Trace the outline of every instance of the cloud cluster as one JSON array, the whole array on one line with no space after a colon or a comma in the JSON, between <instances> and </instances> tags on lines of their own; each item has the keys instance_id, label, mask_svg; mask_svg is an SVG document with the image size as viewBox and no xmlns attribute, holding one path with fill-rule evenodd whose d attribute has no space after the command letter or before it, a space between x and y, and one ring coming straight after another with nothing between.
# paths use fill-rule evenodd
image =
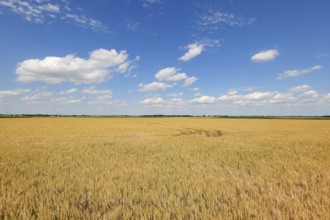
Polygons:
<instances>
[{"instance_id":1,"label":"cloud cluster","mask_svg":"<svg viewBox=\"0 0 330 220\"><path fill-rule=\"evenodd\" d=\"M166 100L158 96L153 96L155 97L147 98L139 102L139 104L145 105L153 107L165 107L163 106L170 107L178 107L185 106L188 104L181 98L172 98L168 100Z\"/></svg>"},{"instance_id":2,"label":"cloud cluster","mask_svg":"<svg viewBox=\"0 0 330 220\"><path fill-rule=\"evenodd\" d=\"M21 100L22 101L26 102L30 104L48 103L49 103L53 94L53 92L50 92L44 89L37 89L37 91L32 95L22 97Z\"/></svg>"},{"instance_id":3,"label":"cloud cluster","mask_svg":"<svg viewBox=\"0 0 330 220\"><path fill-rule=\"evenodd\" d=\"M271 49L269 50L261 51L255 54L251 57L251 61L257 63L262 63L267 62L273 60L279 55L279 51L276 49Z\"/></svg>"},{"instance_id":4,"label":"cloud cluster","mask_svg":"<svg viewBox=\"0 0 330 220\"><path fill-rule=\"evenodd\" d=\"M60 94L62 95L66 95L75 93L79 90L76 88L73 88L69 89L65 91L61 91Z\"/></svg>"},{"instance_id":5,"label":"cloud cluster","mask_svg":"<svg viewBox=\"0 0 330 220\"><path fill-rule=\"evenodd\" d=\"M233 89L229 90L226 94L221 95L217 97L198 94L198 97L188 100L184 100L181 98L177 98L166 100L159 96L148 98L140 102L140 104L143 104L159 106L187 106L191 105L195 106L206 105L211 105L232 107L245 106L272 106L276 105L281 106L310 106L327 103L330 104L330 94L323 95L313 89L308 85L302 85L293 87L284 92L272 91L253 91L246 93L245 92ZM174 99L177 101L177 105L174 105Z\"/></svg>"},{"instance_id":6,"label":"cloud cluster","mask_svg":"<svg viewBox=\"0 0 330 220\"><path fill-rule=\"evenodd\" d=\"M279 73L277 77L277 80L280 80L291 77L297 77L301 75L309 73L322 69L322 67L321 65L317 65L306 69L300 70L297 69L293 70L288 70L282 73Z\"/></svg>"},{"instance_id":7,"label":"cloud cluster","mask_svg":"<svg viewBox=\"0 0 330 220\"><path fill-rule=\"evenodd\" d=\"M123 65L130 65L132 61L128 61L128 54L124 51L117 52L116 50L97 49L91 52L88 59L81 58L71 54L64 57L46 57L42 60L38 59L32 59L26 60L18 64L16 71L18 76L17 81L28 83L31 82L42 81L48 84L56 84L64 82L71 82L76 84L87 83L99 83L108 79L111 75L111 73L118 72L117 68ZM125 72L124 70L120 71L120 67L119 72ZM125 66L125 70L129 69Z\"/></svg>"},{"instance_id":8,"label":"cloud cluster","mask_svg":"<svg viewBox=\"0 0 330 220\"><path fill-rule=\"evenodd\" d=\"M84 89L81 91L83 94L94 95L106 95L111 96L112 94L112 90L97 89L95 86L91 86L91 87Z\"/></svg>"},{"instance_id":9,"label":"cloud cluster","mask_svg":"<svg viewBox=\"0 0 330 220\"><path fill-rule=\"evenodd\" d=\"M198 80L198 78L193 76L194 77L188 77L186 73L183 73L179 71L181 70L175 67L167 67L160 70L155 74L155 78L160 82L155 81L151 83L147 84L140 83L139 86L139 91L144 91L142 92L150 91L165 90L171 87L175 86L178 81L184 81L182 85L183 87L187 87L189 86ZM175 84L168 84L161 81L175 82L173 83Z\"/></svg>"},{"instance_id":10,"label":"cloud cluster","mask_svg":"<svg viewBox=\"0 0 330 220\"><path fill-rule=\"evenodd\" d=\"M24 19L30 22L39 23L46 23L52 21L56 19L60 20L64 20L85 28L91 29L95 31L107 31L107 26L102 22L84 15L81 11L77 12L74 11L74 8L70 7L68 1L58 0L52 1L30 0L31 1L23 0L0 0L0 7L3 7L14 13L20 15Z\"/></svg>"},{"instance_id":11,"label":"cloud cluster","mask_svg":"<svg viewBox=\"0 0 330 220\"><path fill-rule=\"evenodd\" d=\"M0 90L0 104L4 103L5 102L5 98L9 96L19 96L29 92L31 91L27 89L17 89L15 90Z\"/></svg>"},{"instance_id":12,"label":"cloud cluster","mask_svg":"<svg viewBox=\"0 0 330 220\"><path fill-rule=\"evenodd\" d=\"M114 100L112 94L113 94L112 90L106 89L101 89L94 87L96 86L92 86L80 90L76 88L72 88L65 91L57 92L58 93L49 91L44 87L38 88L34 91L29 91L30 94L23 96L24 93L21 93L20 101L24 103L32 105L36 105L40 104L52 106L62 106L78 104L86 105L102 105L111 106L122 107L127 105L125 101Z\"/></svg>"}]
</instances>

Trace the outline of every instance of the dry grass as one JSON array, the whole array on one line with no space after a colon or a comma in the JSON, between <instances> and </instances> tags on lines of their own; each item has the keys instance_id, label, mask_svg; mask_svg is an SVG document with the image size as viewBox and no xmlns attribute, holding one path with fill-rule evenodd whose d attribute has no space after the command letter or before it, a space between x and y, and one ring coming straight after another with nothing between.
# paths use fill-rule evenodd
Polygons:
<instances>
[{"instance_id":1,"label":"dry grass","mask_svg":"<svg viewBox=\"0 0 330 220\"><path fill-rule=\"evenodd\" d=\"M0 119L0 219L130 219L244 219L248 218L267 219L330 219L330 121L296 120L216 119L176 118L36 118L32 119Z\"/></svg>"}]
</instances>

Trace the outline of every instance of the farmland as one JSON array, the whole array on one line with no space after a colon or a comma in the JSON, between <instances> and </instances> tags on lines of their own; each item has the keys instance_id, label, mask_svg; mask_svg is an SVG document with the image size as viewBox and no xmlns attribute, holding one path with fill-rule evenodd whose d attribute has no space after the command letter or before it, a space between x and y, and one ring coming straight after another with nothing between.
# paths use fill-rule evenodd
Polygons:
<instances>
[{"instance_id":1,"label":"farmland","mask_svg":"<svg viewBox=\"0 0 330 220\"><path fill-rule=\"evenodd\" d=\"M244 219L248 218L269 219L330 219L330 120L248 119L180 118L1 118L0 123L0 219L127 219L131 218L156 219Z\"/></svg>"}]
</instances>

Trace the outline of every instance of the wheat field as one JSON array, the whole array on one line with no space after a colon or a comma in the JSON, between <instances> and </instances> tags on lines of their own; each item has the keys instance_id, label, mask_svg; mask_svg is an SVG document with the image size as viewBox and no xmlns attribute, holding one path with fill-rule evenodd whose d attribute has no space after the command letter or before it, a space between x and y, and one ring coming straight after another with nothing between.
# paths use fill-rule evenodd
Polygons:
<instances>
[{"instance_id":1,"label":"wheat field","mask_svg":"<svg viewBox=\"0 0 330 220\"><path fill-rule=\"evenodd\" d=\"M3 118L0 121L0 219L254 219L330 219L330 120L234 119L196 118Z\"/></svg>"}]
</instances>

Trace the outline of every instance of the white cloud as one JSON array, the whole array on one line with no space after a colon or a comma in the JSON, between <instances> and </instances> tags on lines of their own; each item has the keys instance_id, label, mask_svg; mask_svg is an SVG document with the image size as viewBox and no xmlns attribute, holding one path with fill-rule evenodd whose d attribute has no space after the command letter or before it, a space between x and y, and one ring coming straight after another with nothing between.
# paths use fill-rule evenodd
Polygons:
<instances>
[{"instance_id":1,"label":"white cloud","mask_svg":"<svg viewBox=\"0 0 330 220\"><path fill-rule=\"evenodd\" d=\"M35 94L30 96L26 96L21 99L22 101L26 101L26 102L35 104L42 103L49 103L50 101L50 99L53 94L53 93L46 90L37 90Z\"/></svg>"},{"instance_id":2,"label":"white cloud","mask_svg":"<svg viewBox=\"0 0 330 220\"><path fill-rule=\"evenodd\" d=\"M126 62L124 63L119 66L118 66L117 70L119 73L123 73L127 72L128 68L129 68L130 64L129 62Z\"/></svg>"},{"instance_id":3,"label":"white cloud","mask_svg":"<svg viewBox=\"0 0 330 220\"><path fill-rule=\"evenodd\" d=\"M79 99L72 97L58 97L60 98L56 98L50 99L50 103L58 104L63 105L72 104L76 104L81 102L81 99Z\"/></svg>"},{"instance_id":4,"label":"white cloud","mask_svg":"<svg viewBox=\"0 0 330 220\"><path fill-rule=\"evenodd\" d=\"M239 92L238 91L234 89L230 89L232 90L229 90L227 94L231 96L235 95Z\"/></svg>"},{"instance_id":5,"label":"white cloud","mask_svg":"<svg viewBox=\"0 0 330 220\"><path fill-rule=\"evenodd\" d=\"M112 90L108 90L96 89L95 85L90 87L82 90L83 95L84 94L93 95L102 95L100 94L112 95Z\"/></svg>"},{"instance_id":6,"label":"white cloud","mask_svg":"<svg viewBox=\"0 0 330 220\"><path fill-rule=\"evenodd\" d=\"M1 1L0 2L0 6L8 8L11 12L21 15L25 20L37 23L42 23L45 21L45 17L47 16L54 15L60 12L60 8L58 5L50 4L52 3L48 3L38 2L41 4L36 5L35 2L31 2L20 0L12 1L14 0L3 0Z\"/></svg>"},{"instance_id":7,"label":"white cloud","mask_svg":"<svg viewBox=\"0 0 330 220\"><path fill-rule=\"evenodd\" d=\"M169 81L174 82L172 85L161 82L154 82L147 84L140 83L139 86L140 87L139 91L149 91L162 90L166 90L166 89L177 85L177 81L185 80L183 84L183 87L187 87L199 79L198 78L193 76L194 77L188 77L186 73L179 73L180 69L178 69L174 67L168 67L158 71L155 75L155 78L159 81Z\"/></svg>"},{"instance_id":8,"label":"white cloud","mask_svg":"<svg viewBox=\"0 0 330 220\"><path fill-rule=\"evenodd\" d=\"M20 95L24 93L30 92L30 90L17 89L15 90L0 90L0 96L16 96Z\"/></svg>"},{"instance_id":9,"label":"white cloud","mask_svg":"<svg viewBox=\"0 0 330 220\"><path fill-rule=\"evenodd\" d=\"M64 82L71 82L76 84L87 83L100 83L110 78L112 72L116 72L115 68L127 61L128 55L125 51L120 51L119 53L115 50L98 49L91 52L89 58L85 59L72 55L68 55L64 57L46 57L42 60L36 59L32 59L26 60L18 64L16 71L18 76L17 80L21 82L30 83L28 82L42 81L48 84L56 84Z\"/></svg>"},{"instance_id":10,"label":"white cloud","mask_svg":"<svg viewBox=\"0 0 330 220\"><path fill-rule=\"evenodd\" d=\"M118 66L117 71L118 72L124 74L125 74L126 77L130 76L130 72L131 73L133 69L137 68L139 66L136 64L140 59L139 55L138 57L137 55L134 59L134 60L127 61ZM136 74L132 76L134 77L138 76L136 75Z\"/></svg>"},{"instance_id":11,"label":"white cloud","mask_svg":"<svg viewBox=\"0 0 330 220\"><path fill-rule=\"evenodd\" d=\"M178 69L174 67L169 67L162 69L157 73L155 74L155 78L160 81L179 81L187 78L187 75L184 73L178 73L179 69Z\"/></svg>"},{"instance_id":12,"label":"white cloud","mask_svg":"<svg viewBox=\"0 0 330 220\"><path fill-rule=\"evenodd\" d=\"M60 7L57 5L52 4L48 3L46 4L37 6L37 8L41 10L42 11L46 11L52 13L59 13L60 11Z\"/></svg>"},{"instance_id":13,"label":"white cloud","mask_svg":"<svg viewBox=\"0 0 330 220\"><path fill-rule=\"evenodd\" d=\"M325 100L330 101L330 94L329 92L326 96L325 94Z\"/></svg>"},{"instance_id":14,"label":"white cloud","mask_svg":"<svg viewBox=\"0 0 330 220\"><path fill-rule=\"evenodd\" d=\"M144 91L142 92L149 91L165 90L167 89L173 86L165 83L159 82L151 82L153 83L146 84L140 83L139 86L140 87L139 91Z\"/></svg>"},{"instance_id":15,"label":"white cloud","mask_svg":"<svg viewBox=\"0 0 330 220\"><path fill-rule=\"evenodd\" d=\"M71 8L68 1L55 0L50 3L50 1L30 0L31 1L23 0L0 0L0 7L3 7L14 13L19 15L25 20L35 23L51 23L57 19L58 20L70 21L72 23L85 28L91 29L95 31L107 31L108 27L102 22L98 20L89 17L83 14L81 10L76 12Z\"/></svg>"},{"instance_id":16,"label":"white cloud","mask_svg":"<svg viewBox=\"0 0 330 220\"><path fill-rule=\"evenodd\" d=\"M310 97L316 97L320 94L318 92L312 89L310 90L309 90L303 93L301 96Z\"/></svg>"},{"instance_id":17,"label":"white cloud","mask_svg":"<svg viewBox=\"0 0 330 220\"><path fill-rule=\"evenodd\" d=\"M270 61L274 59L279 55L279 51L276 49L272 49L270 50L262 51L257 53L251 57L251 61L252 61L256 63L262 63Z\"/></svg>"},{"instance_id":18,"label":"white cloud","mask_svg":"<svg viewBox=\"0 0 330 220\"><path fill-rule=\"evenodd\" d=\"M212 96L202 96L195 98L189 101L190 102L196 104L205 104L214 103L216 100L216 98Z\"/></svg>"},{"instance_id":19,"label":"white cloud","mask_svg":"<svg viewBox=\"0 0 330 220\"><path fill-rule=\"evenodd\" d=\"M206 39L190 44L189 44L184 48L189 50L182 56L178 58L178 60L186 62L197 56L198 56L208 48L211 48L220 46L220 42L219 40Z\"/></svg>"},{"instance_id":20,"label":"white cloud","mask_svg":"<svg viewBox=\"0 0 330 220\"><path fill-rule=\"evenodd\" d=\"M234 107L237 106L257 106L270 107L275 105L283 107L288 106L301 106L308 105L310 106L318 104L319 105L327 101L327 95L322 95L308 85L302 85L291 88L284 92L272 91L260 92L262 91L253 92L245 94L240 93L236 90L232 90L225 94L217 98L217 102L221 105Z\"/></svg>"},{"instance_id":21,"label":"white cloud","mask_svg":"<svg viewBox=\"0 0 330 220\"><path fill-rule=\"evenodd\" d=\"M242 97L245 99L248 100L260 100L270 98L272 95L272 93L268 92L254 92L249 94L248 94Z\"/></svg>"},{"instance_id":22,"label":"white cloud","mask_svg":"<svg viewBox=\"0 0 330 220\"><path fill-rule=\"evenodd\" d=\"M185 79L185 81L182 86L184 87L188 87L189 86L198 80L198 78L194 76L193 77L189 77Z\"/></svg>"},{"instance_id":23,"label":"white cloud","mask_svg":"<svg viewBox=\"0 0 330 220\"><path fill-rule=\"evenodd\" d=\"M306 85L302 85L294 87L289 89L289 92L297 93L304 92L311 89L311 88L310 86L305 84Z\"/></svg>"},{"instance_id":24,"label":"white cloud","mask_svg":"<svg viewBox=\"0 0 330 220\"><path fill-rule=\"evenodd\" d=\"M94 99L87 102L87 104L94 105L104 105L111 106L122 107L127 105L125 101L115 100L112 99L112 95L110 94L107 94L99 96Z\"/></svg>"},{"instance_id":25,"label":"white cloud","mask_svg":"<svg viewBox=\"0 0 330 220\"><path fill-rule=\"evenodd\" d=\"M305 74L309 73L322 69L322 66L320 65L315 65L317 66L313 66L313 67L301 70L288 70L282 73L278 74L277 80L279 80L291 77L295 77Z\"/></svg>"},{"instance_id":26,"label":"white cloud","mask_svg":"<svg viewBox=\"0 0 330 220\"><path fill-rule=\"evenodd\" d=\"M168 105L172 107L177 107L181 106L186 105L186 101L185 101L181 98L173 98L167 102Z\"/></svg>"},{"instance_id":27,"label":"white cloud","mask_svg":"<svg viewBox=\"0 0 330 220\"><path fill-rule=\"evenodd\" d=\"M183 96L183 95L182 91L181 93L172 93L167 95L167 96L172 97L176 97Z\"/></svg>"},{"instance_id":28,"label":"white cloud","mask_svg":"<svg viewBox=\"0 0 330 220\"><path fill-rule=\"evenodd\" d=\"M216 30L218 29L222 26L220 25L236 26L240 27L252 24L256 22L256 18L243 18L245 17L234 15L236 14L228 13L224 12L219 9L213 8L208 8L208 10L200 15L199 19L196 22L199 27L203 30L207 29Z\"/></svg>"},{"instance_id":29,"label":"white cloud","mask_svg":"<svg viewBox=\"0 0 330 220\"><path fill-rule=\"evenodd\" d=\"M185 47L189 50L184 54L184 55L179 58L180 61L185 61L185 62L201 54L203 50L204 47L203 44L197 43L193 43L195 44L190 44Z\"/></svg>"},{"instance_id":30,"label":"white cloud","mask_svg":"<svg viewBox=\"0 0 330 220\"><path fill-rule=\"evenodd\" d=\"M152 105L156 105L163 104L166 102L160 97L151 97L153 98L148 98L140 102L141 104Z\"/></svg>"},{"instance_id":31,"label":"white cloud","mask_svg":"<svg viewBox=\"0 0 330 220\"><path fill-rule=\"evenodd\" d=\"M246 94L238 94L238 91L236 90L230 90L227 94L223 95L218 98L218 101L222 103L226 103L242 105L253 104L267 102L273 98L276 94L277 93L271 92L262 92L256 91L258 92L253 92Z\"/></svg>"},{"instance_id":32,"label":"white cloud","mask_svg":"<svg viewBox=\"0 0 330 220\"><path fill-rule=\"evenodd\" d=\"M74 88L70 88L72 89L69 89L65 91L61 91L60 94L64 95L76 93L78 90L79 89Z\"/></svg>"},{"instance_id":33,"label":"white cloud","mask_svg":"<svg viewBox=\"0 0 330 220\"><path fill-rule=\"evenodd\" d=\"M269 101L270 105L271 104L288 103L293 101L297 99L294 95L295 94L289 93L274 93L272 98Z\"/></svg>"},{"instance_id":34,"label":"white cloud","mask_svg":"<svg viewBox=\"0 0 330 220\"><path fill-rule=\"evenodd\" d=\"M79 26L85 28L91 29L95 31L107 31L107 27L104 23L100 21L89 17L84 15L78 14L67 13L67 14L63 16L63 19L70 21Z\"/></svg>"},{"instance_id":35,"label":"white cloud","mask_svg":"<svg viewBox=\"0 0 330 220\"><path fill-rule=\"evenodd\" d=\"M139 102L140 104L149 105L155 107L177 107L182 106L186 104L186 100L185 102L182 98L173 98L169 100L165 100L162 98L158 96L154 96L156 97L147 98L140 102Z\"/></svg>"},{"instance_id":36,"label":"white cloud","mask_svg":"<svg viewBox=\"0 0 330 220\"><path fill-rule=\"evenodd\" d=\"M190 88L189 91L194 92L199 91L199 87L194 87L196 88Z\"/></svg>"}]
</instances>

